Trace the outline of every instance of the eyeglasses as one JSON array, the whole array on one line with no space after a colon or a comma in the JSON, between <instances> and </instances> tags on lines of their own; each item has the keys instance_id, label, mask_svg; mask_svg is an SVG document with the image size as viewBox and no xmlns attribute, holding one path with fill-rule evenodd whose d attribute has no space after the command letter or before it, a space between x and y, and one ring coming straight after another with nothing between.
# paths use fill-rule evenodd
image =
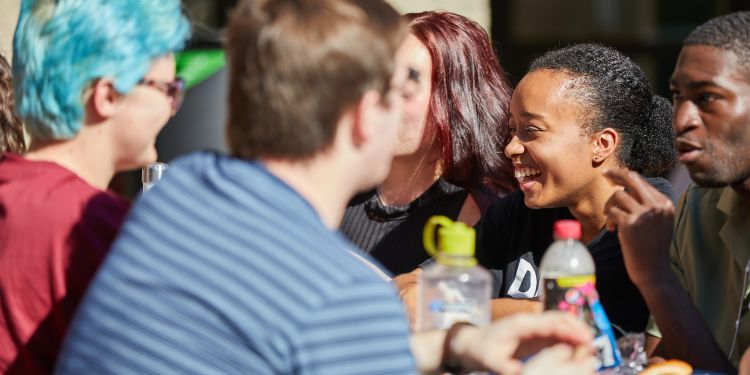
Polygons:
<instances>
[{"instance_id":1,"label":"eyeglasses","mask_svg":"<svg viewBox=\"0 0 750 375\"><path fill-rule=\"evenodd\" d=\"M155 88L165 94L170 99L172 110L171 114L175 115L181 106L184 96L185 81L181 78L177 77L173 82L166 82L147 79L143 79L138 82L138 84Z\"/></svg>"},{"instance_id":2,"label":"eyeglasses","mask_svg":"<svg viewBox=\"0 0 750 375\"><path fill-rule=\"evenodd\" d=\"M413 68L409 68L409 74L406 78L406 81L401 88L401 95L405 98L403 99L408 99L415 95L419 89L419 72Z\"/></svg>"}]
</instances>

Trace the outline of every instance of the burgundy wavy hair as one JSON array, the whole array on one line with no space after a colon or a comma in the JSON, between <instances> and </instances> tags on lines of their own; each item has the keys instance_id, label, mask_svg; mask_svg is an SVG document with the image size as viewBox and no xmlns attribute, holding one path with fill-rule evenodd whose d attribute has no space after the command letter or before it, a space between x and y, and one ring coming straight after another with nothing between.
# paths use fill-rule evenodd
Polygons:
<instances>
[{"instance_id":1,"label":"burgundy wavy hair","mask_svg":"<svg viewBox=\"0 0 750 375\"><path fill-rule=\"evenodd\" d=\"M432 62L432 91L427 118L428 125L435 126L442 151L443 175L449 182L468 189L483 211L494 199L511 191L516 187L511 162L503 155L503 150L509 139L508 121L509 117L509 106L512 90L488 37L483 28L474 21L454 13L429 11L407 14L410 32L422 42L430 53Z\"/></svg>"}]
</instances>

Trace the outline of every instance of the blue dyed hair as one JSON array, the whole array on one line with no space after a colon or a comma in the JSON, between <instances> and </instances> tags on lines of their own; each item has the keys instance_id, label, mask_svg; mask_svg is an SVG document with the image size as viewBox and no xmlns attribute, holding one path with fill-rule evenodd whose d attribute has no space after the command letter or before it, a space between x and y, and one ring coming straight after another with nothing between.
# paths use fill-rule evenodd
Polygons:
<instances>
[{"instance_id":1,"label":"blue dyed hair","mask_svg":"<svg viewBox=\"0 0 750 375\"><path fill-rule=\"evenodd\" d=\"M189 24L182 12L180 0L22 0L20 15L14 39L13 68L17 105L17 110L34 138L43 140L72 138L78 133L83 121L84 112L83 93L95 79L105 77L113 80L115 89L125 95L145 76L155 59L182 48L189 35Z\"/></svg>"}]
</instances>

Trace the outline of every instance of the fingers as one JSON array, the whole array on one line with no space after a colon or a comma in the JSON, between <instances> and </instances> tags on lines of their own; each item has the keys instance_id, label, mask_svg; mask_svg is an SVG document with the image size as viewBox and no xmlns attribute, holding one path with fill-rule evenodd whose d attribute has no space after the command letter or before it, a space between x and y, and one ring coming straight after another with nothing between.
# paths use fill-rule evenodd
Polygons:
<instances>
[{"instance_id":1,"label":"fingers","mask_svg":"<svg viewBox=\"0 0 750 375\"><path fill-rule=\"evenodd\" d=\"M593 338L593 334L590 328L578 319L565 312L547 312L540 314L519 314L499 322L499 324L506 325L505 329L519 340L523 345L524 340L543 338L552 339L559 342L564 342L572 345L589 344Z\"/></svg>"},{"instance_id":2,"label":"fingers","mask_svg":"<svg viewBox=\"0 0 750 375\"><path fill-rule=\"evenodd\" d=\"M578 374L593 373L595 369L595 361L590 351L575 350L570 346L562 344L558 344L540 352L531 359L523 370L523 374L530 375L555 373L556 374Z\"/></svg>"},{"instance_id":3,"label":"fingers","mask_svg":"<svg viewBox=\"0 0 750 375\"><path fill-rule=\"evenodd\" d=\"M526 315L518 315L508 319L509 327L505 328L508 339L516 340L518 343L513 356L517 358L525 358L548 346L563 343L574 346L581 345L590 345L593 338L593 331L580 320L565 312L546 312L542 314Z\"/></svg>"},{"instance_id":4,"label":"fingers","mask_svg":"<svg viewBox=\"0 0 750 375\"><path fill-rule=\"evenodd\" d=\"M647 203L659 198L662 195L642 177L636 172L623 169L613 169L604 172L604 175L613 183L620 186L623 186L630 195L639 203Z\"/></svg>"},{"instance_id":5,"label":"fingers","mask_svg":"<svg viewBox=\"0 0 750 375\"><path fill-rule=\"evenodd\" d=\"M491 370L500 374L509 374L513 375L516 374L520 374L523 367L523 365L521 361L514 359L510 359L503 361L499 361L496 366L492 366Z\"/></svg>"},{"instance_id":6,"label":"fingers","mask_svg":"<svg viewBox=\"0 0 750 375\"><path fill-rule=\"evenodd\" d=\"M643 217L651 214L664 215L670 215L675 211L671 200L658 191L639 175L635 172L621 169L615 169L605 172L605 176L618 185L624 186L626 190L615 192L606 203L604 212L607 216L607 229L612 231L624 225L632 225Z\"/></svg>"},{"instance_id":7,"label":"fingers","mask_svg":"<svg viewBox=\"0 0 750 375\"><path fill-rule=\"evenodd\" d=\"M399 290L403 289L407 286L414 284L416 284L422 271L421 268L418 268L413 271L403 274L395 276L391 281Z\"/></svg>"},{"instance_id":8,"label":"fingers","mask_svg":"<svg viewBox=\"0 0 750 375\"><path fill-rule=\"evenodd\" d=\"M604 214L607 215L607 229L613 231L620 225L626 224L629 217L629 214L638 212L642 210L640 205L634 198L624 191L618 191L613 194L605 204L604 210Z\"/></svg>"},{"instance_id":9,"label":"fingers","mask_svg":"<svg viewBox=\"0 0 750 375\"><path fill-rule=\"evenodd\" d=\"M618 191L613 194L605 204L604 211L606 215L613 208L618 208L626 213L630 213L637 212L642 205L637 201L628 192L622 191Z\"/></svg>"},{"instance_id":10,"label":"fingers","mask_svg":"<svg viewBox=\"0 0 750 375\"><path fill-rule=\"evenodd\" d=\"M608 231L613 232L617 230L619 226L627 221L627 213L626 213L617 207L615 206L605 211L605 213L607 216L606 227Z\"/></svg>"},{"instance_id":11,"label":"fingers","mask_svg":"<svg viewBox=\"0 0 750 375\"><path fill-rule=\"evenodd\" d=\"M647 363L648 365L652 365L664 362L667 361L662 357L657 356L653 356L651 357L650 357Z\"/></svg>"}]
</instances>

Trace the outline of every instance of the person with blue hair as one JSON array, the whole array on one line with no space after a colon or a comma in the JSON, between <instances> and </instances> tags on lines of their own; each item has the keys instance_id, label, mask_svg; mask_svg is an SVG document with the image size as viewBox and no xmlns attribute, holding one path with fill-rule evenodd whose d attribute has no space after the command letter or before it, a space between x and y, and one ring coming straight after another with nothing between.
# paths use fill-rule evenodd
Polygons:
<instances>
[{"instance_id":1,"label":"person with blue hair","mask_svg":"<svg viewBox=\"0 0 750 375\"><path fill-rule=\"evenodd\" d=\"M106 189L115 172L138 168L156 160L155 137L179 107L183 85L175 76L174 51L182 48L189 35L189 24L182 12L180 0L22 0L14 42L13 65L17 110L32 138L26 154L5 153L0 160L0 298L2 309L0 316L0 373L51 373L69 323L86 288L110 246L129 207L129 203Z\"/></svg>"}]
</instances>

